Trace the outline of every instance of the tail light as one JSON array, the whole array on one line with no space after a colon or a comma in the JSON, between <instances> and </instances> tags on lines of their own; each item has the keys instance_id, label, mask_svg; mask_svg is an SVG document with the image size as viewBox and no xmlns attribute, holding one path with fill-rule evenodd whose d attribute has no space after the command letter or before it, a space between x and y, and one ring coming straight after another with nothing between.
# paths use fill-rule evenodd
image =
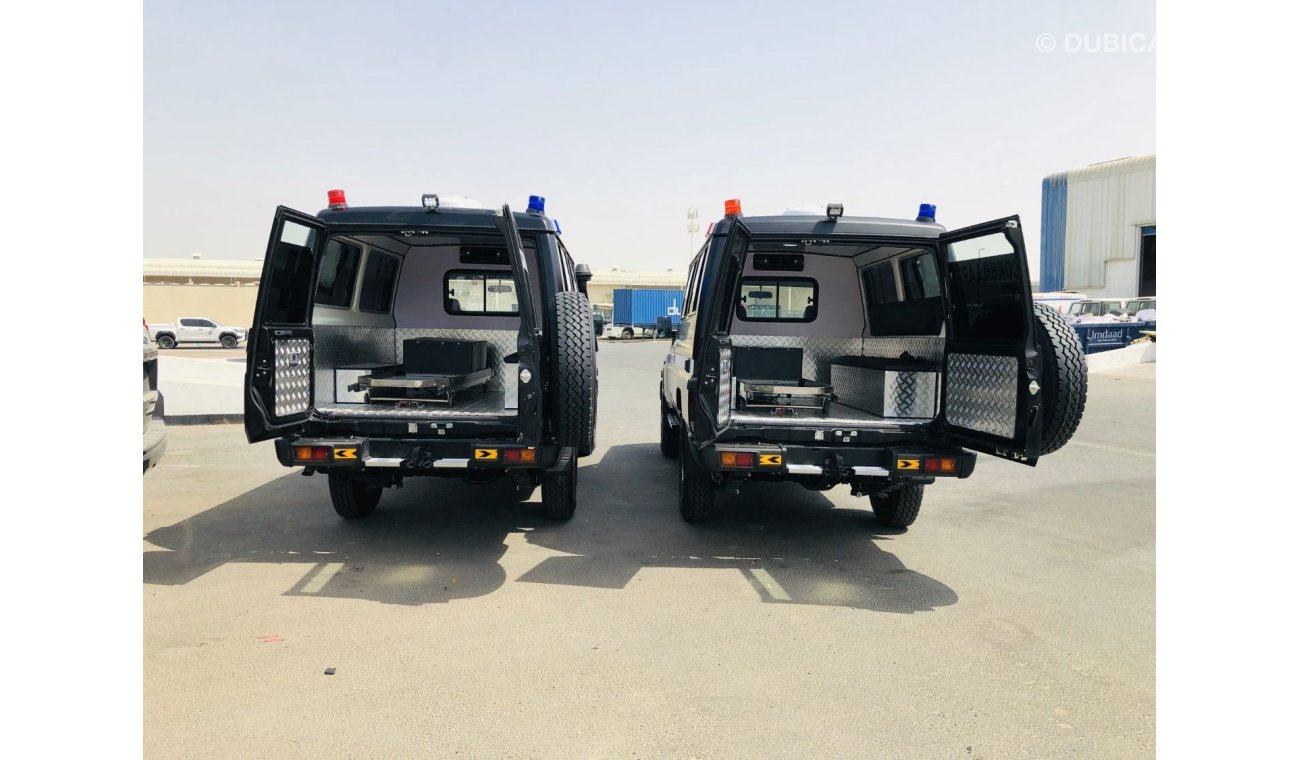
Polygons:
<instances>
[{"instance_id":1,"label":"tail light","mask_svg":"<svg viewBox=\"0 0 1300 760\"><path fill-rule=\"evenodd\" d=\"M504 449L502 452L502 457L505 462L512 463L527 463L531 464L536 462L536 449Z\"/></svg>"},{"instance_id":2,"label":"tail light","mask_svg":"<svg viewBox=\"0 0 1300 760\"><path fill-rule=\"evenodd\" d=\"M331 449L327 446L294 446L294 461L319 463L329 461L331 457Z\"/></svg>"}]
</instances>

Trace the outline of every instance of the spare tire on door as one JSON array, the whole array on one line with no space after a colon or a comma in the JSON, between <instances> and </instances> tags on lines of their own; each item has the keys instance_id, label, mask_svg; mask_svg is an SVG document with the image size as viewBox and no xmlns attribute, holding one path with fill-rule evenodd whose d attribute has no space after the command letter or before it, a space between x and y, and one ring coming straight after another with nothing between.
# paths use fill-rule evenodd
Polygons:
<instances>
[{"instance_id":1,"label":"spare tire on door","mask_svg":"<svg viewBox=\"0 0 1300 760\"><path fill-rule=\"evenodd\" d=\"M1040 455L1050 454L1064 446L1071 438L1079 425L1086 402L1088 377L1086 361L1082 345L1076 331L1058 311L1037 302L1034 306L1037 343L1041 354L1043 407L1043 421Z\"/></svg>"},{"instance_id":2,"label":"spare tire on door","mask_svg":"<svg viewBox=\"0 0 1300 760\"><path fill-rule=\"evenodd\" d=\"M551 341L555 408L551 416L558 445L577 449L579 456L586 456L593 451L596 416L596 377L594 331L591 308L587 299L583 294L575 292L556 293L555 324Z\"/></svg>"}]
</instances>

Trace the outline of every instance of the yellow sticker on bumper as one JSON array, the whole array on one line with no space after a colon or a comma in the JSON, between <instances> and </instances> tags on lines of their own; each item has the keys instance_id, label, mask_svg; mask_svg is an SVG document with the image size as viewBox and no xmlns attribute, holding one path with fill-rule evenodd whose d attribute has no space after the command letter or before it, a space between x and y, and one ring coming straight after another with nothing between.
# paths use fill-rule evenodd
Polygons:
<instances>
[{"instance_id":1,"label":"yellow sticker on bumper","mask_svg":"<svg viewBox=\"0 0 1300 760\"><path fill-rule=\"evenodd\" d=\"M900 471L913 470L921 470L920 459L898 459L896 462L896 469Z\"/></svg>"},{"instance_id":2,"label":"yellow sticker on bumper","mask_svg":"<svg viewBox=\"0 0 1300 760\"><path fill-rule=\"evenodd\" d=\"M333 448L333 455L335 460L353 460L357 459L357 448Z\"/></svg>"},{"instance_id":3,"label":"yellow sticker on bumper","mask_svg":"<svg viewBox=\"0 0 1300 760\"><path fill-rule=\"evenodd\" d=\"M778 466L782 465L783 459L782 455L778 454L759 454L759 466Z\"/></svg>"},{"instance_id":4,"label":"yellow sticker on bumper","mask_svg":"<svg viewBox=\"0 0 1300 760\"><path fill-rule=\"evenodd\" d=\"M497 460L499 455L497 449L475 449L474 458L476 461Z\"/></svg>"}]
</instances>

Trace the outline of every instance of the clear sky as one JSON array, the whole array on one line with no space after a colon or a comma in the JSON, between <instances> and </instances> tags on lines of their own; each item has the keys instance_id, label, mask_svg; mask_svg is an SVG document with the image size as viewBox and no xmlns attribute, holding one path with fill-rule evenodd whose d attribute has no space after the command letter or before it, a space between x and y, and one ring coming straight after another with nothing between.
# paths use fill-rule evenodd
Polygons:
<instances>
[{"instance_id":1,"label":"clear sky","mask_svg":"<svg viewBox=\"0 0 1300 760\"><path fill-rule=\"evenodd\" d=\"M422 192L467 195L490 205L525 206L528 194L543 194L575 259L597 268L682 269L690 259L685 210L698 207L702 229L721 215L725 198L740 197L746 214L781 213L786 207L842 201L849 215L913 217L920 202L937 203L938 221L951 229L1018 212L1024 220L1032 271L1037 272L1042 177L1054 172L1155 150L1155 1L858 3L810 2L753 3L389 2L149 2L145 6L145 256L249 259L263 256L273 210L281 204L314 213L326 204L326 189L344 188L352 205L417 205ZM1087 52L1107 34L1135 35L1146 51ZM1038 49L1045 33L1058 43L1051 53Z\"/></svg>"}]
</instances>

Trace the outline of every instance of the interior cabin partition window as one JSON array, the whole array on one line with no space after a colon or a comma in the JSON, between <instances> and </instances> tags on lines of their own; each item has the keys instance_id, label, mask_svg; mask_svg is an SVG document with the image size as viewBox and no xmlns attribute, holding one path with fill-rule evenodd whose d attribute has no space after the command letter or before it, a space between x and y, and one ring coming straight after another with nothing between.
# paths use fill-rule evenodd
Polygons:
<instances>
[{"instance_id":1,"label":"interior cabin partition window","mask_svg":"<svg viewBox=\"0 0 1300 760\"><path fill-rule=\"evenodd\" d=\"M811 278L760 278L746 277L741 280L739 300L737 307L737 317L743 321L760 322L811 322L817 317L817 281Z\"/></svg>"},{"instance_id":2,"label":"interior cabin partition window","mask_svg":"<svg viewBox=\"0 0 1300 760\"><path fill-rule=\"evenodd\" d=\"M512 316L519 313L518 301L513 274L508 271L487 271L453 270L447 273L444 280L445 310L448 314L474 314Z\"/></svg>"}]
</instances>

